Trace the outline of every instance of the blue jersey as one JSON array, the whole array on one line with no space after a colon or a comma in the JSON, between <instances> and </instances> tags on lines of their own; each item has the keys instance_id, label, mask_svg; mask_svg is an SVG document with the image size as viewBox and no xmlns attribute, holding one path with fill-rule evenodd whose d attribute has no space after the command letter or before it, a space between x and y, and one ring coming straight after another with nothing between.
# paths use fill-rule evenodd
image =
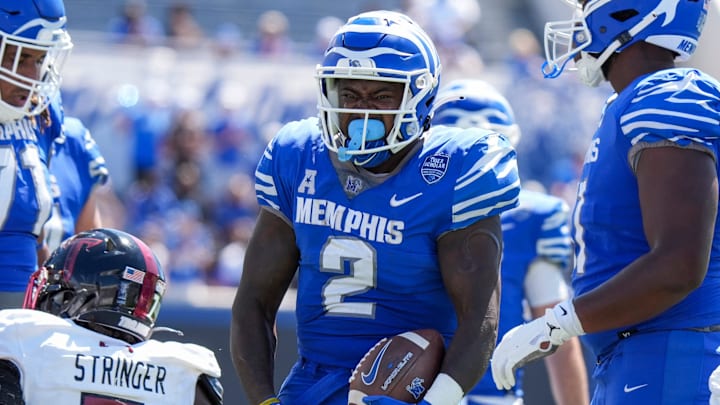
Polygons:
<instances>
[{"instance_id":1,"label":"blue jersey","mask_svg":"<svg viewBox=\"0 0 720 405\"><path fill-rule=\"evenodd\" d=\"M512 328L525 322L522 302L526 298L525 281L530 264L537 260L545 260L554 264L563 269L568 267L572 252L569 225L569 207L562 199L539 192L524 190L520 192L520 206L501 214L503 233L503 255L501 267L501 278L502 284L501 305L498 340ZM478 383L467 395L504 395L505 391L498 391L489 370ZM522 373L517 373L515 390L520 390L522 386Z\"/></svg>"},{"instance_id":2,"label":"blue jersey","mask_svg":"<svg viewBox=\"0 0 720 405\"><path fill-rule=\"evenodd\" d=\"M55 137L60 133L61 112L58 105L52 103L49 108L51 126L43 127L40 122L45 118L39 116L0 123L0 291L24 291L30 275L37 267L37 238L50 214L52 201L47 163L50 145Z\"/></svg>"},{"instance_id":3,"label":"blue jersey","mask_svg":"<svg viewBox=\"0 0 720 405\"><path fill-rule=\"evenodd\" d=\"M259 203L284 218L293 227L300 256L296 310L298 339L300 355L312 361L352 369L369 348L382 338L415 328L435 328L450 339L457 324L454 308L442 282L437 253L437 240L444 234L496 215L517 205L519 184L514 150L504 136L478 129L435 128L408 155L403 163L390 175L374 175L351 164L341 164L322 142L317 118L288 123L267 146L256 172L256 190Z\"/></svg>"},{"instance_id":4,"label":"blue jersey","mask_svg":"<svg viewBox=\"0 0 720 405\"><path fill-rule=\"evenodd\" d=\"M46 243L51 251L57 248L62 240L74 234L76 221L95 186L105 184L108 178L108 170L104 159L97 145L88 130L78 118L66 117L62 125L63 130L62 135L56 138L51 149L50 174L52 185L53 206L51 218L47 221L44 227L44 235Z\"/></svg>"},{"instance_id":5,"label":"blue jersey","mask_svg":"<svg viewBox=\"0 0 720 405\"><path fill-rule=\"evenodd\" d=\"M720 84L708 75L693 69L674 68L638 78L606 105L600 125L587 152L578 190L577 202L572 217L576 262L573 278L573 286L577 296L586 293L612 277L636 259L649 251L643 228L636 178L634 174L632 157L637 150L659 144L673 144L679 147L703 150L712 155L717 163L720 132ZM585 335L583 339L596 354L618 338L617 332L628 329L649 330L689 328L720 324L720 256L720 240L716 221L710 264L703 284L683 300L659 315L640 324L617 330Z\"/></svg>"}]
</instances>

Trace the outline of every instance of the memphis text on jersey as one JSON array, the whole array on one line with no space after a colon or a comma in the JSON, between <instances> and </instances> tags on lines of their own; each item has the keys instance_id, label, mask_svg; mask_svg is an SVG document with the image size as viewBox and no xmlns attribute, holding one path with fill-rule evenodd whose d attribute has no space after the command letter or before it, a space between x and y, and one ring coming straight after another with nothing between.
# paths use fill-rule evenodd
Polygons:
<instances>
[{"instance_id":1,"label":"memphis text on jersey","mask_svg":"<svg viewBox=\"0 0 720 405\"><path fill-rule=\"evenodd\" d=\"M300 223L328 227L349 234L354 234L370 241L395 245L401 244L403 240L404 221L388 219L388 218L355 210L325 199L302 198L298 196L295 222Z\"/></svg>"},{"instance_id":2,"label":"memphis text on jersey","mask_svg":"<svg viewBox=\"0 0 720 405\"><path fill-rule=\"evenodd\" d=\"M29 140L35 142L37 142L36 126L32 120L17 120L12 122L0 125L0 141L19 140Z\"/></svg>"}]
</instances>

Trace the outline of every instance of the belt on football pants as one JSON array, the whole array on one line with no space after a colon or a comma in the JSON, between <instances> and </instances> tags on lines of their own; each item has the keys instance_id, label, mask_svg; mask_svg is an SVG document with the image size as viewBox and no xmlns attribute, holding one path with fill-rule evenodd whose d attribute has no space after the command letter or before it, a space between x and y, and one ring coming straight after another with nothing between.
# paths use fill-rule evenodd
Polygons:
<instances>
[{"instance_id":1,"label":"belt on football pants","mask_svg":"<svg viewBox=\"0 0 720 405\"><path fill-rule=\"evenodd\" d=\"M629 330L624 330L617 333L618 338L622 340L630 337L636 334L641 333L645 333L676 330L674 329L651 329L645 330L631 329L627 329ZM716 332L720 331L720 324L702 327L681 328L680 330L699 332L703 333Z\"/></svg>"}]
</instances>

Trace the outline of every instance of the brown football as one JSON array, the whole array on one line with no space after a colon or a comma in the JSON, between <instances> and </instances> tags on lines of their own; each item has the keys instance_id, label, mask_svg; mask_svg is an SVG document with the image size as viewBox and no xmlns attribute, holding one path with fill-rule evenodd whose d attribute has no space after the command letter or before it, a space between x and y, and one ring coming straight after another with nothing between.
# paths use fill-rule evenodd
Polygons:
<instances>
[{"instance_id":1,"label":"brown football","mask_svg":"<svg viewBox=\"0 0 720 405\"><path fill-rule=\"evenodd\" d=\"M439 372L444 355L445 349L443 337L438 331L431 329L423 329L406 332L387 338L383 338L369 350L356 366L349 380L349 405L364 405L362 400L365 396L382 395L407 402L415 403L421 400Z\"/></svg>"}]
</instances>

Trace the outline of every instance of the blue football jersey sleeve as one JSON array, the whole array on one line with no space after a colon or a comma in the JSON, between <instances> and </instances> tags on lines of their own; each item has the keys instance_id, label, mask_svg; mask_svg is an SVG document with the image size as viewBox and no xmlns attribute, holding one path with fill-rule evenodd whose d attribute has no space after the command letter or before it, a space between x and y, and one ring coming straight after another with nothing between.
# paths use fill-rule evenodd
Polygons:
<instances>
[{"instance_id":1,"label":"blue football jersey sleeve","mask_svg":"<svg viewBox=\"0 0 720 405\"><path fill-rule=\"evenodd\" d=\"M297 133L314 132L316 123L313 119L300 120L286 124L268 144L258 164L255 174L255 186L256 194L259 205L271 208L290 222L292 218L292 184L287 184L291 179L278 174L293 170L287 166L295 165L296 161L293 157L296 153L303 150L307 146L293 135Z\"/></svg>"},{"instance_id":2,"label":"blue football jersey sleeve","mask_svg":"<svg viewBox=\"0 0 720 405\"><path fill-rule=\"evenodd\" d=\"M497 133L487 132L477 128L465 129L457 134L451 133L457 129L451 129L447 127L439 127L434 130L433 138L444 139L438 132L445 131L451 131L449 137L466 140L482 139L482 142L473 143L466 147L463 169L456 181L453 194L452 225L449 231L465 227L481 219L487 218L498 214L517 205L520 182L518 175L516 157L514 149L506 138Z\"/></svg>"},{"instance_id":3,"label":"blue football jersey sleeve","mask_svg":"<svg viewBox=\"0 0 720 405\"><path fill-rule=\"evenodd\" d=\"M716 158L713 142L720 137L720 123L718 115L720 104L717 93L717 81L695 70L670 70L649 76L637 84L634 95L620 116L621 131L630 141L633 146L639 143L653 143L661 141L671 142L683 147L694 145L704 148Z\"/></svg>"},{"instance_id":4,"label":"blue football jersey sleeve","mask_svg":"<svg viewBox=\"0 0 720 405\"><path fill-rule=\"evenodd\" d=\"M256 172L256 194L260 205L277 213L293 228L300 255L296 312L299 349L302 356L320 363L352 368L367 350L381 338L421 327L437 329L449 339L457 325L454 309L441 277L437 252L437 240L446 232L461 228L514 207L519 191L514 151L503 137L483 131L462 132L458 129L435 131L413 147L400 166L390 175L377 175L338 160L335 154L327 150L321 138L317 118L286 124L269 144L258 164Z\"/></svg>"}]
</instances>

